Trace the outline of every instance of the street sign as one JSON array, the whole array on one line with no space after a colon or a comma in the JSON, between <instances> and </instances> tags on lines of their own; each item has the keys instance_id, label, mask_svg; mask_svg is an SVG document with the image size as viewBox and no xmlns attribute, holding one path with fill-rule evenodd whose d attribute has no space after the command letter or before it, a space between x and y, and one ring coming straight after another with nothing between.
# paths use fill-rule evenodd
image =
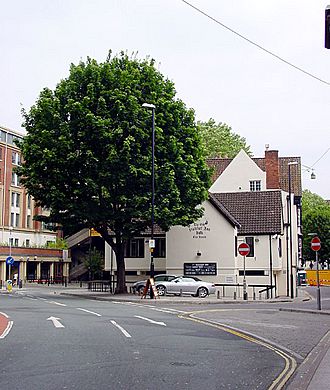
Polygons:
<instances>
[{"instance_id":1,"label":"street sign","mask_svg":"<svg viewBox=\"0 0 330 390\"><path fill-rule=\"evenodd\" d=\"M12 256L8 256L6 259L6 264L9 265L13 265L14 263L14 258Z\"/></svg>"},{"instance_id":2,"label":"street sign","mask_svg":"<svg viewBox=\"0 0 330 390\"><path fill-rule=\"evenodd\" d=\"M238 251L241 256L247 256L250 252L250 248L248 244L246 243L241 243L238 247Z\"/></svg>"},{"instance_id":3,"label":"street sign","mask_svg":"<svg viewBox=\"0 0 330 390\"><path fill-rule=\"evenodd\" d=\"M316 236L312 238L311 243L311 249L314 251L319 251L321 248L321 243L319 237Z\"/></svg>"}]
</instances>

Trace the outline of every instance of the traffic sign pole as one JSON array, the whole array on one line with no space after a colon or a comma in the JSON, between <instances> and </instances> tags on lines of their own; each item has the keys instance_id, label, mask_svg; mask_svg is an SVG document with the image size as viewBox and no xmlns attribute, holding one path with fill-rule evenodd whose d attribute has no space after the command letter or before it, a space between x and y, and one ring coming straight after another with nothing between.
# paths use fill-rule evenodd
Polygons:
<instances>
[{"instance_id":1,"label":"traffic sign pole","mask_svg":"<svg viewBox=\"0 0 330 390\"><path fill-rule=\"evenodd\" d=\"M319 273L319 266L318 255L318 251L316 251L316 257L317 273L316 271L317 277L317 309L320 310L321 310L321 297L320 290Z\"/></svg>"},{"instance_id":2,"label":"traffic sign pole","mask_svg":"<svg viewBox=\"0 0 330 390\"><path fill-rule=\"evenodd\" d=\"M240 255L242 255L244 260L243 261L243 300L247 300L248 298L247 290L246 277L245 265L246 263L246 257L250 252L250 248L248 244L246 243L241 243L238 248L238 251Z\"/></svg>"},{"instance_id":3,"label":"traffic sign pole","mask_svg":"<svg viewBox=\"0 0 330 390\"><path fill-rule=\"evenodd\" d=\"M316 269L317 283L317 309L320 310L321 310L321 295L320 291L319 274L319 265L318 252L321 248L321 243L319 237L316 236L312 238L311 243L311 249L316 252L315 253L317 270Z\"/></svg>"}]
</instances>

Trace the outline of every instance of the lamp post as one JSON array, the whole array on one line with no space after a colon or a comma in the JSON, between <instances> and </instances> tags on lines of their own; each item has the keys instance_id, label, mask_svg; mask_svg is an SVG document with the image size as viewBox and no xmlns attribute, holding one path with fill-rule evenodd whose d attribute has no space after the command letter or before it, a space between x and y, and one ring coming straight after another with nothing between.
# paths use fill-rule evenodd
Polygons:
<instances>
[{"instance_id":1,"label":"lamp post","mask_svg":"<svg viewBox=\"0 0 330 390\"><path fill-rule=\"evenodd\" d=\"M293 253L292 232L292 212L291 191L291 166L294 165L298 165L298 162L294 161L296 162L289 162L288 165L288 173L289 189L289 193L288 197L289 201L289 219L290 239L289 241L290 245L290 295L292 299L294 298L293 277Z\"/></svg>"},{"instance_id":2,"label":"lamp post","mask_svg":"<svg viewBox=\"0 0 330 390\"><path fill-rule=\"evenodd\" d=\"M151 109L152 113L152 186L151 209L151 238L149 242L150 256L150 278L154 278L154 262L153 253L155 245L154 238L154 220L155 186L155 148L155 105L147 103L143 103L142 106L147 109ZM154 298L153 297L152 287L150 290L150 298Z\"/></svg>"}]
</instances>

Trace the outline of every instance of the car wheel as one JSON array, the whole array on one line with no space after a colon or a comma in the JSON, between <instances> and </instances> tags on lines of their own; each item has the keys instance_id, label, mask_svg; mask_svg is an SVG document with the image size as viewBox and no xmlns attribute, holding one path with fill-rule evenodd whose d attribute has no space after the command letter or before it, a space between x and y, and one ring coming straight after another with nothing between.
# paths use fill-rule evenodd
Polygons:
<instances>
[{"instance_id":1,"label":"car wheel","mask_svg":"<svg viewBox=\"0 0 330 390\"><path fill-rule=\"evenodd\" d=\"M164 296L166 293L166 287L162 285L159 285L155 288L157 288L158 295L160 296Z\"/></svg>"},{"instance_id":2,"label":"car wheel","mask_svg":"<svg viewBox=\"0 0 330 390\"><path fill-rule=\"evenodd\" d=\"M139 295L141 295L143 293L145 286L139 286L138 290L137 290Z\"/></svg>"},{"instance_id":3,"label":"car wheel","mask_svg":"<svg viewBox=\"0 0 330 390\"><path fill-rule=\"evenodd\" d=\"M198 290L198 297L203 298L207 297L208 296L208 292L207 288L203 287L200 287Z\"/></svg>"}]
</instances>

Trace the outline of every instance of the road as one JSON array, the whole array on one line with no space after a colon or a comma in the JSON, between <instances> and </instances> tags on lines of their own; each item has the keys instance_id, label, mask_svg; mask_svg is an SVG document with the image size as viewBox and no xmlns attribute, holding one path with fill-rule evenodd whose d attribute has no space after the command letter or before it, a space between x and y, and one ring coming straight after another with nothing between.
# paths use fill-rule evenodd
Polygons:
<instances>
[{"instance_id":1,"label":"road","mask_svg":"<svg viewBox=\"0 0 330 390\"><path fill-rule=\"evenodd\" d=\"M182 310L160 308L137 304L91 301L85 299L21 291L20 294L1 295L1 309L13 322L12 329L1 342L1 387L15 389L91 389L98 388L121 389L141 388L146 389L212 389L227 388L266 389L284 369L285 363L284 359L269 349L240 337L200 323L189 321L178 316Z\"/></svg>"},{"instance_id":2,"label":"road","mask_svg":"<svg viewBox=\"0 0 330 390\"><path fill-rule=\"evenodd\" d=\"M12 321L12 327L4 338L0 338L1 352L1 367L0 372L1 388L20 389L126 389L137 388L150 389L268 389L274 383L279 385L296 365L300 364L330 328L330 316L279 311L279 307L290 308L293 304L289 302L281 304L253 303L246 305L197 305L192 301L191 305L167 304L147 305L140 302L101 301L55 294L47 290L30 288L14 294L0 294L1 312L9 317L6 321ZM302 302L296 306L312 306L315 302Z\"/></svg>"}]
</instances>

